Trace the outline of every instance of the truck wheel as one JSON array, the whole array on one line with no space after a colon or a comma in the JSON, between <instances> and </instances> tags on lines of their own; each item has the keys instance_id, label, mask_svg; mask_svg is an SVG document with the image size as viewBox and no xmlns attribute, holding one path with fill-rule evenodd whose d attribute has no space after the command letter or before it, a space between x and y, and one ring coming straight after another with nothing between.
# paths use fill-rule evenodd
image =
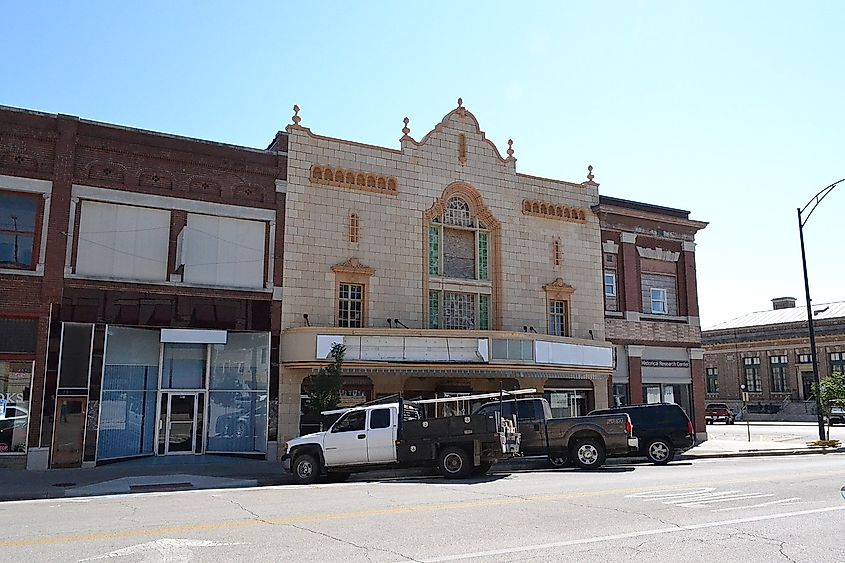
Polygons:
<instances>
[{"instance_id":1,"label":"truck wheel","mask_svg":"<svg viewBox=\"0 0 845 563\"><path fill-rule=\"evenodd\" d=\"M674 447L667 439L657 438L648 442L645 453L647 458L653 463L657 465L665 465L674 458Z\"/></svg>"},{"instance_id":2,"label":"truck wheel","mask_svg":"<svg viewBox=\"0 0 845 563\"><path fill-rule=\"evenodd\" d=\"M494 463L487 461L489 462L481 462L479 466L474 466L471 471L472 475L485 475L489 471L493 464Z\"/></svg>"},{"instance_id":3,"label":"truck wheel","mask_svg":"<svg viewBox=\"0 0 845 563\"><path fill-rule=\"evenodd\" d=\"M584 438L576 441L571 448L570 457L575 465L579 468L589 470L596 469L602 465L606 458L606 451L604 445L598 440L594 438Z\"/></svg>"},{"instance_id":4,"label":"truck wheel","mask_svg":"<svg viewBox=\"0 0 845 563\"><path fill-rule=\"evenodd\" d=\"M569 460L567 456L563 455L550 455L548 459L551 465L555 468L563 468L569 466Z\"/></svg>"},{"instance_id":5,"label":"truck wheel","mask_svg":"<svg viewBox=\"0 0 845 563\"><path fill-rule=\"evenodd\" d=\"M298 484L312 484L317 481L321 473L319 461L311 454L301 454L296 457L293 462L292 469L293 477Z\"/></svg>"},{"instance_id":6,"label":"truck wheel","mask_svg":"<svg viewBox=\"0 0 845 563\"><path fill-rule=\"evenodd\" d=\"M443 475L447 478L452 479L465 478L470 474L473 468L471 458L464 449L457 447L447 447L441 451L439 459L439 467Z\"/></svg>"}]
</instances>

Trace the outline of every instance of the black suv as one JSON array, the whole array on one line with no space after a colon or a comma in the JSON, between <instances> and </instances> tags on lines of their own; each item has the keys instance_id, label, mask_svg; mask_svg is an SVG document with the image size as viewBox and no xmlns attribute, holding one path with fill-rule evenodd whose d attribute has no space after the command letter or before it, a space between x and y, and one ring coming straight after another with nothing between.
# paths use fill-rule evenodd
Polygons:
<instances>
[{"instance_id":1,"label":"black suv","mask_svg":"<svg viewBox=\"0 0 845 563\"><path fill-rule=\"evenodd\" d=\"M636 405L604 409L591 412L590 414L602 414L625 413L629 415L633 424L633 435L639 439L639 454L649 459L652 463L662 465L672 460L677 452L683 452L695 444L693 424L678 404L662 403L660 404Z\"/></svg>"}]
</instances>

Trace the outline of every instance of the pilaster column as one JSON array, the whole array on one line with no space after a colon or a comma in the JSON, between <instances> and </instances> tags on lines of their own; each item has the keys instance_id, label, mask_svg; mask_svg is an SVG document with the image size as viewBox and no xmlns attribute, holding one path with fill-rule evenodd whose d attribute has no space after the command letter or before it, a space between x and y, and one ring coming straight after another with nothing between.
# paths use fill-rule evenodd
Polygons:
<instances>
[{"instance_id":1,"label":"pilaster column","mask_svg":"<svg viewBox=\"0 0 845 563\"><path fill-rule=\"evenodd\" d=\"M644 347L635 345L627 345L626 350L628 357L629 393L630 404L643 404L643 399L642 368L641 362Z\"/></svg>"},{"instance_id":2,"label":"pilaster column","mask_svg":"<svg viewBox=\"0 0 845 563\"><path fill-rule=\"evenodd\" d=\"M619 310L624 311L625 319L637 321L642 310L642 301L638 259L636 248L636 234L624 232L620 236L622 264L622 302Z\"/></svg>"},{"instance_id":3,"label":"pilaster column","mask_svg":"<svg viewBox=\"0 0 845 563\"><path fill-rule=\"evenodd\" d=\"M707 440L705 414L705 403L706 397L703 355L704 357L704 349L698 348L689 349L692 390L692 420L696 435L697 440Z\"/></svg>"}]
</instances>

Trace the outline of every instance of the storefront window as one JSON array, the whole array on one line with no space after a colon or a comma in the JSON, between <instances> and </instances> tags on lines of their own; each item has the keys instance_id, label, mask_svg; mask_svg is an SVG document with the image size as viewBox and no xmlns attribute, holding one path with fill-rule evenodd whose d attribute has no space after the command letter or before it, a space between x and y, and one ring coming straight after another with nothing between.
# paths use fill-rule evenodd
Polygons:
<instances>
[{"instance_id":1,"label":"storefront window","mask_svg":"<svg viewBox=\"0 0 845 563\"><path fill-rule=\"evenodd\" d=\"M262 452L266 451L270 340L267 333L230 333L226 345L212 345L209 393L208 439L207 450L211 452Z\"/></svg>"},{"instance_id":2,"label":"storefront window","mask_svg":"<svg viewBox=\"0 0 845 563\"><path fill-rule=\"evenodd\" d=\"M690 397L690 384L684 383L680 384L647 384L643 386L643 399L646 404L665 403L672 403L677 404L692 418L691 402Z\"/></svg>"},{"instance_id":3,"label":"storefront window","mask_svg":"<svg viewBox=\"0 0 845 563\"><path fill-rule=\"evenodd\" d=\"M628 393L628 384L613 384L613 406L617 407L621 406L625 406L629 404Z\"/></svg>"},{"instance_id":4,"label":"storefront window","mask_svg":"<svg viewBox=\"0 0 845 563\"><path fill-rule=\"evenodd\" d=\"M33 361L0 361L0 454L13 454L26 452L28 426L30 407L30 394L33 371Z\"/></svg>"},{"instance_id":5,"label":"storefront window","mask_svg":"<svg viewBox=\"0 0 845 563\"><path fill-rule=\"evenodd\" d=\"M155 431L156 400L158 381L160 343L158 331L118 327L109 327L107 337L97 452L98 459L104 459L149 454L153 454Z\"/></svg>"}]
</instances>

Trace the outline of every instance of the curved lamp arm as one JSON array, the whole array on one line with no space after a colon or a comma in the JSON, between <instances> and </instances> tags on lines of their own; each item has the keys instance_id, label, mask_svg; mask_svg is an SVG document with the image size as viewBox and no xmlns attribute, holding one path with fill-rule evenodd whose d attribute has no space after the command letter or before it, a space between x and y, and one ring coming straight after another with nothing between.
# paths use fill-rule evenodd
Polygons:
<instances>
[{"instance_id":1,"label":"curved lamp arm","mask_svg":"<svg viewBox=\"0 0 845 563\"><path fill-rule=\"evenodd\" d=\"M804 207L799 210L799 216L801 219L801 226L804 226L813 212L828 194L839 184L845 182L845 178L844 178L826 187L817 193ZM809 207L809 211L804 217L803 214Z\"/></svg>"}]
</instances>

